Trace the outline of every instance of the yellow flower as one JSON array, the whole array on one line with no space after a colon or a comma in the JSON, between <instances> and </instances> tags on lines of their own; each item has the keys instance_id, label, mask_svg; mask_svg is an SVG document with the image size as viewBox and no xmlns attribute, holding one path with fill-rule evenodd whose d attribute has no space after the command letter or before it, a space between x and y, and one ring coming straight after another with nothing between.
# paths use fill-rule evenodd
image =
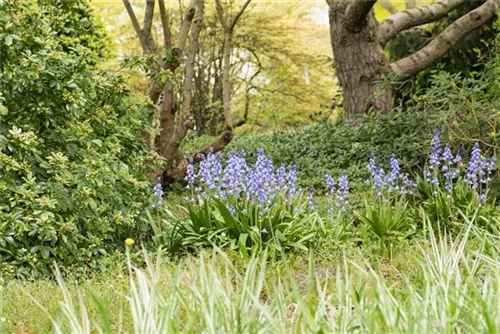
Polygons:
<instances>
[{"instance_id":1,"label":"yellow flower","mask_svg":"<svg viewBox=\"0 0 500 334\"><path fill-rule=\"evenodd\" d=\"M125 239L125 243L127 246L131 246L134 245L135 242L134 239L130 238L126 238L128 239Z\"/></svg>"}]
</instances>

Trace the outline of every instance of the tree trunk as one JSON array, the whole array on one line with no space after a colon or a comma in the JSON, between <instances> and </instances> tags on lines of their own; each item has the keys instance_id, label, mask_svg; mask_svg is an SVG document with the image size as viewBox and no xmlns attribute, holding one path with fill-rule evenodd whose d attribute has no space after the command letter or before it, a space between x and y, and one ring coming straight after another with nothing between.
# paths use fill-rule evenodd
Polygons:
<instances>
[{"instance_id":1,"label":"tree trunk","mask_svg":"<svg viewBox=\"0 0 500 334\"><path fill-rule=\"evenodd\" d=\"M379 25L375 18L372 10L365 19L365 23L357 25L357 30L347 30L350 25L346 23L346 10L350 1L331 1L329 13L331 40L337 77L343 90L344 108L347 117L365 113L371 108L385 112L389 111L393 105L393 93L390 88L383 88L376 83L383 75L391 73L390 65L377 38L377 32Z\"/></svg>"},{"instance_id":2,"label":"tree trunk","mask_svg":"<svg viewBox=\"0 0 500 334\"><path fill-rule=\"evenodd\" d=\"M225 131L232 131L232 125L230 112L231 108L231 88L230 77L231 61L232 39L233 31L225 31L224 53L223 74L223 103L225 126Z\"/></svg>"}]
</instances>

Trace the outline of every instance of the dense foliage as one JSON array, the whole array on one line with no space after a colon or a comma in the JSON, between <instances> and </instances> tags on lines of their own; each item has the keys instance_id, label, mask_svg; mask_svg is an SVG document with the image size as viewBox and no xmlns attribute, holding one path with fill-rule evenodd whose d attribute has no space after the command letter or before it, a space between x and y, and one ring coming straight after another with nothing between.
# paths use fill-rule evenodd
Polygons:
<instances>
[{"instance_id":1,"label":"dense foliage","mask_svg":"<svg viewBox=\"0 0 500 334\"><path fill-rule=\"evenodd\" d=\"M55 38L62 47L63 51L77 55L84 53L89 53L95 58L88 58L87 61L95 64L98 60L109 56L112 48L112 39L107 35L105 26L96 15L89 1L85 0L60 1L58 0L38 0L39 14L50 26L51 30L56 34ZM78 45L84 48L78 50Z\"/></svg>"},{"instance_id":2,"label":"dense foliage","mask_svg":"<svg viewBox=\"0 0 500 334\"><path fill-rule=\"evenodd\" d=\"M143 234L149 227L139 224L139 217L147 205L149 184L147 170L153 158L139 139L144 131L145 108L129 94L120 77L90 69L88 64L93 62L92 54L80 45L77 53L64 51L68 44L63 43L46 19L42 10L28 2L1 2L0 7L0 43L1 47L0 106L0 238L1 271L5 275L21 275L26 276L48 273L54 260L62 264L78 266L95 264L99 256L116 247L126 236Z\"/></svg>"}]
</instances>

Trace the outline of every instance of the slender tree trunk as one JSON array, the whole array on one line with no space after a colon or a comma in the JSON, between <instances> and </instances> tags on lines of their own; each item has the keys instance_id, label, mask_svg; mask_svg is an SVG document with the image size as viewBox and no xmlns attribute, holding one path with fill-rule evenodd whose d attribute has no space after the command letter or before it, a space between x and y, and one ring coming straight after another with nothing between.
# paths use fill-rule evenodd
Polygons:
<instances>
[{"instance_id":1,"label":"slender tree trunk","mask_svg":"<svg viewBox=\"0 0 500 334\"><path fill-rule=\"evenodd\" d=\"M348 29L349 25L345 20L345 14L349 1L331 1L330 6L329 17L330 23L331 43L334 57L336 73L343 90L344 108L347 117L364 113L371 108L385 112L391 109L393 105L393 94L391 89L379 87L376 83L384 74L391 73L390 65L376 36L379 24L375 19L372 11L367 15L365 24L359 25L361 29L353 31Z\"/></svg>"},{"instance_id":2,"label":"slender tree trunk","mask_svg":"<svg viewBox=\"0 0 500 334\"><path fill-rule=\"evenodd\" d=\"M231 89L230 76L231 62L232 38L232 31L226 31L225 34L224 52L223 73L223 102L225 126L225 131L232 131L231 112Z\"/></svg>"}]
</instances>

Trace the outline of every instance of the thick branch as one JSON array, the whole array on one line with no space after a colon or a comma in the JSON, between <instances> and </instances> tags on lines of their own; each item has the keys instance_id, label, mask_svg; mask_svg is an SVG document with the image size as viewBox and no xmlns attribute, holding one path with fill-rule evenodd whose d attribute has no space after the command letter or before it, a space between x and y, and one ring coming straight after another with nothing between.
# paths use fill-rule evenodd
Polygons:
<instances>
[{"instance_id":1,"label":"thick branch","mask_svg":"<svg viewBox=\"0 0 500 334\"><path fill-rule=\"evenodd\" d=\"M415 8L416 6L416 0L407 0L406 3L406 8Z\"/></svg>"},{"instance_id":2,"label":"thick branch","mask_svg":"<svg viewBox=\"0 0 500 334\"><path fill-rule=\"evenodd\" d=\"M227 131L223 133L223 135L214 142L211 145L196 153L192 156L193 162L193 163L197 163L201 161L202 155L206 155L210 152L218 152L225 148L231 141L233 137L233 135L232 131Z\"/></svg>"},{"instance_id":3,"label":"thick branch","mask_svg":"<svg viewBox=\"0 0 500 334\"><path fill-rule=\"evenodd\" d=\"M216 10L219 21L221 24L225 32L229 30L229 27L225 19L224 15L224 11L222 6L220 2L220 0L216 0Z\"/></svg>"},{"instance_id":4,"label":"thick branch","mask_svg":"<svg viewBox=\"0 0 500 334\"><path fill-rule=\"evenodd\" d=\"M435 21L445 16L449 12L456 8L461 4L465 2L465 0L444 0L427 6L404 10L393 15L388 18L381 23L379 33L379 38L381 45L385 45L386 43L400 32L407 29L420 25Z\"/></svg>"},{"instance_id":5,"label":"thick branch","mask_svg":"<svg viewBox=\"0 0 500 334\"><path fill-rule=\"evenodd\" d=\"M391 64L391 68L395 73L404 77L408 77L421 71L429 66L442 56L458 42L472 31L478 28L493 18L498 7L497 0L487 0L483 5L463 16L454 22L427 45L413 54L396 62Z\"/></svg>"},{"instance_id":6,"label":"thick branch","mask_svg":"<svg viewBox=\"0 0 500 334\"><path fill-rule=\"evenodd\" d=\"M378 0L351 0L351 3L347 6L345 16L345 27L348 31L355 32L359 31L363 27L363 23L372 8L377 1Z\"/></svg>"},{"instance_id":7,"label":"thick branch","mask_svg":"<svg viewBox=\"0 0 500 334\"><path fill-rule=\"evenodd\" d=\"M172 47L172 42L170 28L170 24L168 14L166 10L165 4L164 0L158 0L159 4L160 14L164 39L165 47L167 49L171 49Z\"/></svg>"},{"instance_id":8,"label":"thick branch","mask_svg":"<svg viewBox=\"0 0 500 334\"><path fill-rule=\"evenodd\" d=\"M155 43L151 35L152 18L154 10L154 0L148 0L145 15L144 22L144 26L142 30L135 14L132 6L129 0L122 0L126 8L130 18L133 26L136 32L142 47L144 53L153 54L159 54Z\"/></svg>"},{"instance_id":9,"label":"thick branch","mask_svg":"<svg viewBox=\"0 0 500 334\"><path fill-rule=\"evenodd\" d=\"M144 19L143 30L146 34L151 34L151 30L152 26L153 18L155 4L155 0L146 0L146 7Z\"/></svg>"},{"instance_id":10,"label":"thick branch","mask_svg":"<svg viewBox=\"0 0 500 334\"><path fill-rule=\"evenodd\" d=\"M204 0L196 0L196 16L194 19L194 23L190 33L190 39L189 50L185 66L184 81L182 92L183 101L182 99L181 119L175 130L175 132L172 138L172 145L179 146L181 141L186 135L188 130L193 126L192 121L193 121L192 112L193 88L193 84L195 72L195 59L198 52L199 44L199 36L203 25L204 7Z\"/></svg>"},{"instance_id":11,"label":"thick branch","mask_svg":"<svg viewBox=\"0 0 500 334\"><path fill-rule=\"evenodd\" d=\"M190 27L196 12L196 0L191 0L190 5L188 9L185 14L181 28L179 34L178 44L178 48L183 52L185 47L186 41L189 34Z\"/></svg>"},{"instance_id":12,"label":"thick branch","mask_svg":"<svg viewBox=\"0 0 500 334\"><path fill-rule=\"evenodd\" d=\"M224 112L225 126L227 130L232 131L231 112L231 95L230 74L231 64L230 57L231 59L232 39L232 30L230 30L225 32L224 50L223 71L223 98Z\"/></svg>"},{"instance_id":13,"label":"thick branch","mask_svg":"<svg viewBox=\"0 0 500 334\"><path fill-rule=\"evenodd\" d=\"M231 118L231 92L230 77L231 63L232 39L233 31L238 21L252 0L247 0L235 16L231 19L229 25L224 16L223 9L220 0L216 0L216 9L219 20L224 30L224 46L223 69L223 99L225 127L231 133L233 128Z\"/></svg>"},{"instance_id":14,"label":"thick branch","mask_svg":"<svg viewBox=\"0 0 500 334\"><path fill-rule=\"evenodd\" d=\"M386 10L391 14L395 14L397 11L395 7L393 5L390 0L386 0L382 1L379 1L379 4Z\"/></svg>"}]
</instances>

